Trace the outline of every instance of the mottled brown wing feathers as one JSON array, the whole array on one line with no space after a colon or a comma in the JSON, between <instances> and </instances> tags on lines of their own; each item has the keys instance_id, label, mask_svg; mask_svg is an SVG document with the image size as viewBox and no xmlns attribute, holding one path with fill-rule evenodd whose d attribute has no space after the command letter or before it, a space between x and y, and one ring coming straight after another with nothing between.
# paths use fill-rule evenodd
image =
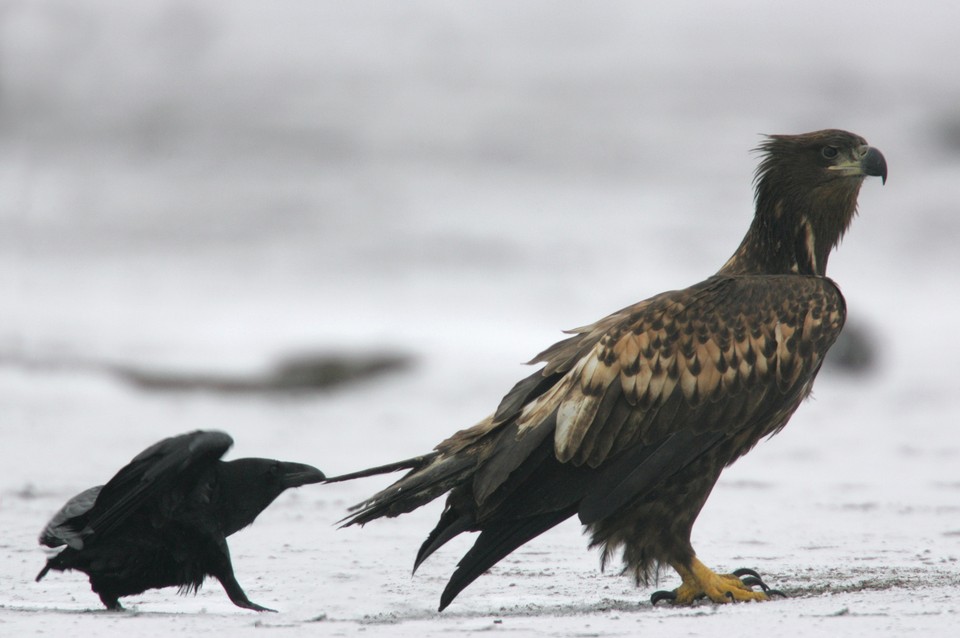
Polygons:
<instances>
[{"instance_id":1,"label":"mottled brown wing feathers","mask_svg":"<svg viewBox=\"0 0 960 638\"><path fill-rule=\"evenodd\" d=\"M594 495L607 491L612 495L591 505L591 517L630 497L650 475L650 468L671 473L700 454L699 449L724 437L741 437L746 449L758 439L779 429L808 390L823 356L841 329L845 311L840 293L828 278L789 276L718 276L685 290L665 293L608 317L544 351L534 360L544 362L544 368L518 383L506 396L495 414L443 441L419 468L358 507L347 521L348 525L409 511L469 479L472 498L481 513L493 511L524 473L535 469L545 441L551 441L552 455L559 463L600 469L603 480L590 489ZM615 469L631 454L663 460L639 472Z\"/></svg>"},{"instance_id":2,"label":"mottled brown wing feathers","mask_svg":"<svg viewBox=\"0 0 960 638\"><path fill-rule=\"evenodd\" d=\"M502 423L517 415L524 405L545 392L557 381L558 373L546 375L542 369L518 382L502 399L492 419L493 423Z\"/></svg>"},{"instance_id":3,"label":"mottled brown wing feathers","mask_svg":"<svg viewBox=\"0 0 960 638\"><path fill-rule=\"evenodd\" d=\"M757 410L766 405L768 388L776 388L780 393L799 392L817 370L827 349L839 332L843 321L843 300L831 281L818 277L758 276L754 277L716 277L687 290L667 293L617 313L543 352L536 360L545 362L544 372L569 371L525 404L517 417L519 432L541 427L555 417L555 449L558 460L597 467L626 444L658 441L685 427L698 431L743 427L748 420L764 418ZM506 410L498 418L511 416Z\"/></svg>"}]
</instances>

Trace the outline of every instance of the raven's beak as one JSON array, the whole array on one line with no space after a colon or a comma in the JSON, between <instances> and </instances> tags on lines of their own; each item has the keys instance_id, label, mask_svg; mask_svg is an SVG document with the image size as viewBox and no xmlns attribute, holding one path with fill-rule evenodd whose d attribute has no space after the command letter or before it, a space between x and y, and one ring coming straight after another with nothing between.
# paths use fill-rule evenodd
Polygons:
<instances>
[{"instance_id":1,"label":"raven's beak","mask_svg":"<svg viewBox=\"0 0 960 638\"><path fill-rule=\"evenodd\" d=\"M880 176L884 185L887 177L887 165L884 156L880 151L873 147L867 147L865 153L861 156L860 164L863 174L870 176Z\"/></svg>"},{"instance_id":2,"label":"raven's beak","mask_svg":"<svg viewBox=\"0 0 960 638\"><path fill-rule=\"evenodd\" d=\"M287 488L295 488L304 485L322 482L325 478L325 474L313 466L297 463L283 463L283 469L282 484Z\"/></svg>"}]
</instances>

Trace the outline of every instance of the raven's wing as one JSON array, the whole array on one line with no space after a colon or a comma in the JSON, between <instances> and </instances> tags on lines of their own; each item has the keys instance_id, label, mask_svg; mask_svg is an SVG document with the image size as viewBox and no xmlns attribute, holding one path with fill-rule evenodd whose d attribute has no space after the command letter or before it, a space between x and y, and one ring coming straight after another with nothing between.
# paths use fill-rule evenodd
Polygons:
<instances>
[{"instance_id":1,"label":"raven's wing","mask_svg":"<svg viewBox=\"0 0 960 638\"><path fill-rule=\"evenodd\" d=\"M84 491L71 498L50 520L40 534L39 543L48 547L55 548L65 544L74 549L83 549L83 541L80 531L86 526L87 514L93 507L99 493L103 486L95 486Z\"/></svg>"},{"instance_id":2,"label":"raven's wing","mask_svg":"<svg viewBox=\"0 0 960 638\"><path fill-rule=\"evenodd\" d=\"M171 486L193 480L206 468L218 460L232 444L232 438L225 433L217 431L197 431L161 440L139 454L116 474L101 490L88 514L88 522L80 534L84 537L106 537L142 506Z\"/></svg>"}]
</instances>

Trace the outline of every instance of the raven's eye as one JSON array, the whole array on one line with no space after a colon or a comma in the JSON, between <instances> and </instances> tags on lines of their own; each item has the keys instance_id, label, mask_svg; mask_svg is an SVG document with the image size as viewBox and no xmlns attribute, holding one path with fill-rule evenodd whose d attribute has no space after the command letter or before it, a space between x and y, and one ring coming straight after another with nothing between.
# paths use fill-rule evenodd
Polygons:
<instances>
[{"instance_id":1,"label":"raven's eye","mask_svg":"<svg viewBox=\"0 0 960 638\"><path fill-rule=\"evenodd\" d=\"M837 157L839 151L836 147L832 146L825 146L822 150L822 154L824 158L833 159Z\"/></svg>"}]
</instances>

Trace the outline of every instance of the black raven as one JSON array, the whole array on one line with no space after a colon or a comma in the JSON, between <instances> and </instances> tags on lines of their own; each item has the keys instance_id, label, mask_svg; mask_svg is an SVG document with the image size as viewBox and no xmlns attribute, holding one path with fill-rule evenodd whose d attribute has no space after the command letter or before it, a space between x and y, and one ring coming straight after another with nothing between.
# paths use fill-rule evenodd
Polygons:
<instances>
[{"instance_id":1,"label":"black raven","mask_svg":"<svg viewBox=\"0 0 960 638\"><path fill-rule=\"evenodd\" d=\"M739 249L714 276L683 290L661 293L580 329L535 357L532 363L546 364L508 392L493 415L445 440L424 456L331 479L337 481L406 469L406 476L355 507L345 523L351 525L407 513L448 492L446 508L416 557L415 567L454 536L467 531L481 532L471 550L462 558L441 597L441 611L467 585L519 546L574 515L592 534L591 544L602 548L604 561L622 550L624 569L644 583L663 565L675 568L683 582L675 591L656 593L652 599L688 603L704 596L715 602L768 599L768 589L750 569L719 575L698 560L690 541L692 526L724 468L751 449L760 439L781 430L810 390L826 353L839 334L845 319L845 304L838 287L825 275L828 258L853 219L861 186L867 176L887 177L885 157L859 136L837 129L798 135L773 135L763 142L756 178L755 217ZM597 229L610 234L610 258L615 274L643 271L645 236L627 237L616 229Z\"/></svg>"},{"instance_id":2,"label":"black raven","mask_svg":"<svg viewBox=\"0 0 960 638\"><path fill-rule=\"evenodd\" d=\"M154 588L177 586L182 593L198 591L206 576L216 576L235 605L257 611L274 611L251 602L235 578L226 538L248 525L286 489L323 481L324 474L310 465L249 457L226 462L219 459L234 442L225 432L197 431L162 440L143 451L104 485L88 489L69 500L44 528L38 542L49 547L68 546L50 559L35 579L39 581L51 570L77 570L88 574L92 589L110 611L123 609L118 599Z\"/></svg>"}]
</instances>

